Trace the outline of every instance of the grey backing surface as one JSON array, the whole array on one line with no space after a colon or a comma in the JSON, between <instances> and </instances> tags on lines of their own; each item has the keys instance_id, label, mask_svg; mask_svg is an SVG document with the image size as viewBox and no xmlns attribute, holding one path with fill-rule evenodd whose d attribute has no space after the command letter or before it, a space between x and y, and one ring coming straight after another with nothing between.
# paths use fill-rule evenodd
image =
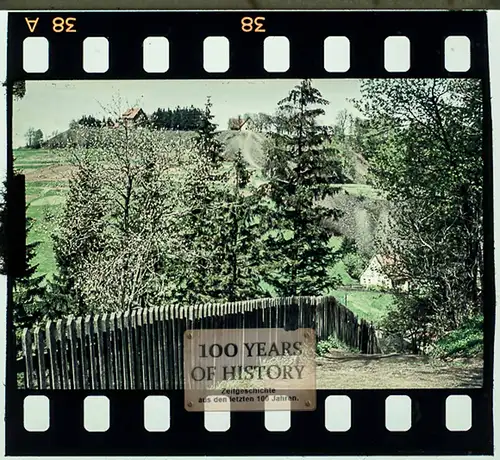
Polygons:
<instances>
[{"instance_id":1,"label":"grey backing surface","mask_svg":"<svg viewBox=\"0 0 500 460\"><path fill-rule=\"evenodd\" d=\"M37 9L74 10L133 9L190 10L237 9L247 10L252 9L352 9L485 9L500 9L500 0L350 0L0 0L0 9L7 10L32 10Z\"/></svg>"}]
</instances>

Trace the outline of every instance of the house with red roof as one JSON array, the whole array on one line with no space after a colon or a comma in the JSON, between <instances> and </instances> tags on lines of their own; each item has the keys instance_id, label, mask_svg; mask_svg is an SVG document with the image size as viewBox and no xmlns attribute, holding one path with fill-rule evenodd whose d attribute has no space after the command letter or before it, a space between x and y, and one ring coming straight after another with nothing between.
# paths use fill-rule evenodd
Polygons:
<instances>
[{"instance_id":1,"label":"house with red roof","mask_svg":"<svg viewBox=\"0 0 500 460\"><path fill-rule=\"evenodd\" d=\"M138 107L134 107L136 108L131 108L127 110L122 114L121 118L123 123L130 125L138 126L143 124L147 122L148 118L144 111Z\"/></svg>"}]
</instances>

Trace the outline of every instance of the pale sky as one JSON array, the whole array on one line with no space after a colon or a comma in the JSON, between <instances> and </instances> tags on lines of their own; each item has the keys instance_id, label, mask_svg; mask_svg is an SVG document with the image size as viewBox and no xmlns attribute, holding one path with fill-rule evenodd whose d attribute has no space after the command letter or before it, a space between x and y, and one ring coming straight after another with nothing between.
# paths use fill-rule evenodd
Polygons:
<instances>
[{"instance_id":1,"label":"pale sky","mask_svg":"<svg viewBox=\"0 0 500 460\"><path fill-rule=\"evenodd\" d=\"M63 132L67 129L70 121L84 115L93 115L99 118L109 114L110 110L116 110L117 102L121 100L119 109L122 113L129 107L140 106L148 115L158 108L171 108L187 106L203 107L207 96L212 96L214 121L219 125L219 129L226 129L228 119L239 114L260 112L273 113L279 100L286 96L289 91L299 80L274 80L136 80L125 81L107 80L67 81L26 81L26 94L22 100L14 102L13 139L14 148L26 145L25 134L29 127L42 130L46 138L55 131ZM360 97L360 80L333 79L335 80L313 80L313 84L331 104L325 108L326 114L322 121L326 124L333 123L339 111L346 109L351 112L356 113L348 99Z\"/></svg>"}]
</instances>

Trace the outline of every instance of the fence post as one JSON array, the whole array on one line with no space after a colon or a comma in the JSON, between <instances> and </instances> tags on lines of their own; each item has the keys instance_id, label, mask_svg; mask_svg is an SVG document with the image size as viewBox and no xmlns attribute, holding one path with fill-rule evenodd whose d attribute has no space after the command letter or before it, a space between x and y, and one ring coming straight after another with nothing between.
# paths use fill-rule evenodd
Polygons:
<instances>
[{"instance_id":1,"label":"fence post","mask_svg":"<svg viewBox=\"0 0 500 460\"><path fill-rule=\"evenodd\" d=\"M133 356L133 370L135 382L135 389L143 389L142 372L142 353L140 333L139 319L140 313L137 309L132 312L131 323L133 335L133 342L135 349Z\"/></svg>"},{"instance_id":2,"label":"fence post","mask_svg":"<svg viewBox=\"0 0 500 460\"><path fill-rule=\"evenodd\" d=\"M62 389L70 389L69 374L68 370L67 353L67 349L66 324L66 320L59 319L56 324L57 334L58 338L60 342L61 364L61 373Z\"/></svg>"},{"instance_id":3,"label":"fence post","mask_svg":"<svg viewBox=\"0 0 500 460\"><path fill-rule=\"evenodd\" d=\"M153 307L153 319L154 329L156 336L156 340L152 341L155 346L154 351L158 365L158 388L162 390L165 389L165 376L164 345L164 341L159 307Z\"/></svg>"},{"instance_id":4,"label":"fence post","mask_svg":"<svg viewBox=\"0 0 500 460\"><path fill-rule=\"evenodd\" d=\"M138 355L138 361L140 369L141 381L142 389L147 390L149 389L148 383L147 366L148 357L147 356L147 349L145 337L144 312L143 308L136 309L137 331L137 335L140 352Z\"/></svg>"},{"instance_id":5,"label":"fence post","mask_svg":"<svg viewBox=\"0 0 500 460\"><path fill-rule=\"evenodd\" d=\"M69 339L69 343L71 362L71 389L80 389L80 367L78 363L77 337L76 330L76 325L74 317L70 316L67 322L66 327L67 332Z\"/></svg>"},{"instance_id":6,"label":"fence post","mask_svg":"<svg viewBox=\"0 0 500 460\"><path fill-rule=\"evenodd\" d=\"M91 381L91 389L98 389L98 380L96 364L95 356L94 337L94 330L92 318L89 314L85 318L85 334L89 344L88 348L89 354L90 373Z\"/></svg>"},{"instance_id":7,"label":"fence post","mask_svg":"<svg viewBox=\"0 0 500 460\"><path fill-rule=\"evenodd\" d=\"M61 389L60 380L60 376L57 355L56 330L54 322L49 320L46 324L46 340L48 343L49 354L50 372L49 371L51 389Z\"/></svg>"},{"instance_id":8,"label":"fence post","mask_svg":"<svg viewBox=\"0 0 500 460\"><path fill-rule=\"evenodd\" d=\"M182 387L180 382L181 380L180 367L183 365L180 363L179 342L179 331L180 327L179 312L179 307L177 304L173 306L173 312L172 310L173 318L172 323L173 329L173 333L172 337L173 339L172 343L174 354L174 358L173 363L175 367L175 389L181 389Z\"/></svg>"},{"instance_id":9,"label":"fence post","mask_svg":"<svg viewBox=\"0 0 500 460\"><path fill-rule=\"evenodd\" d=\"M109 336L110 334L112 353L112 368L114 373L115 389L122 389L122 384L120 372L119 350L118 343L118 337L116 317L116 313L111 313L109 320L110 331Z\"/></svg>"},{"instance_id":10,"label":"fence post","mask_svg":"<svg viewBox=\"0 0 500 460\"><path fill-rule=\"evenodd\" d=\"M35 388L34 384L33 375L34 370L33 367L33 344L31 332L27 329L24 329L22 336L22 347L24 356L25 366L25 384L27 389L31 389Z\"/></svg>"},{"instance_id":11,"label":"fence post","mask_svg":"<svg viewBox=\"0 0 500 460\"><path fill-rule=\"evenodd\" d=\"M81 359L82 383L82 389L89 389L89 385L88 368L89 364L87 359L85 335L83 318L79 316L76 320L76 326L77 334L80 346L79 354Z\"/></svg>"},{"instance_id":12,"label":"fence post","mask_svg":"<svg viewBox=\"0 0 500 460\"><path fill-rule=\"evenodd\" d=\"M176 304L174 307L175 327L174 342L174 348L176 352L177 382L178 388L181 389L183 388L183 349L184 326L183 321L185 309L182 305ZM201 312L200 308L197 308L199 318L201 319Z\"/></svg>"},{"instance_id":13,"label":"fence post","mask_svg":"<svg viewBox=\"0 0 500 460\"><path fill-rule=\"evenodd\" d=\"M125 327L124 322L124 312L122 311L117 313L116 317L117 327L117 331L119 338L119 351L118 349L119 365L120 371L122 384L124 389L129 389L127 366L128 368L127 349L127 340Z\"/></svg>"},{"instance_id":14,"label":"fence post","mask_svg":"<svg viewBox=\"0 0 500 460\"><path fill-rule=\"evenodd\" d=\"M175 330L174 325L174 318L173 305L169 305L165 307L165 329L167 334L167 338L166 342L167 344L168 360L169 364L168 368L169 382L169 389L176 389L176 375L177 369L176 356L174 348L174 334Z\"/></svg>"},{"instance_id":15,"label":"fence post","mask_svg":"<svg viewBox=\"0 0 500 460\"><path fill-rule=\"evenodd\" d=\"M131 321L130 310L128 310L123 313L121 320L121 324L123 325L122 340L123 375L124 385L126 389L135 389L134 380L132 355L133 343L133 339L131 329Z\"/></svg>"},{"instance_id":16,"label":"fence post","mask_svg":"<svg viewBox=\"0 0 500 460\"><path fill-rule=\"evenodd\" d=\"M288 309L288 313L287 315L285 329L288 330L296 330L299 324L299 319L300 309L299 307L300 297L293 297L292 302Z\"/></svg>"},{"instance_id":17,"label":"fence post","mask_svg":"<svg viewBox=\"0 0 500 460\"><path fill-rule=\"evenodd\" d=\"M36 342L35 344L37 352L38 364L39 389L47 389L46 371L45 360L45 355L44 332L40 327L36 327L34 331L35 338Z\"/></svg>"},{"instance_id":18,"label":"fence post","mask_svg":"<svg viewBox=\"0 0 500 460\"><path fill-rule=\"evenodd\" d=\"M176 304L172 306L171 315L172 339L171 343L172 351L173 363L175 374L175 388L177 389L182 388L178 385L180 385L181 372L180 367L181 367L180 360L179 340L180 320L180 306Z\"/></svg>"},{"instance_id":19,"label":"fence post","mask_svg":"<svg viewBox=\"0 0 500 460\"><path fill-rule=\"evenodd\" d=\"M101 322L103 330L104 339L103 346L106 357L105 364L106 362L106 370L108 386L108 389L116 389L114 366L113 365L113 356L111 339L110 334L110 327L109 314L105 312L102 316Z\"/></svg>"},{"instance_id":20,"label":"fence post","mask_svg":"<svg viewBox=\"0 0 500 460\"><path fill-rule=\"evenodd\" d=\"M150 329L148 313L148 309L144 307L142 314L142 332L143 356L143 366L145 378L145 389L151 390L154 389L153 374L153 369L154 364L152 359Z\"/></svg>"},{"instance_id":21,"label":"fence post","mask_svg":"<svg viewBox=\"0 0 500 460\"><path fill-rule=\"evenodd\" d=\"M169 390L173 389L173 372L171 354L170 325L168 317L167 319L168 311L165 306L161 306L159 310L160 324L161 322L163 348L164 352L164 370L166 382L165 383L165 389Z\"/></svg>"},{"instance_id":22,"label":"fence post","mask_svg":"<svg viewBox=\"0 0 500 460\"><path fill-rule=\"evenodd\" d=\"M99 374L99 381L100 389L107 389L106 369L106 350L104 347L103 328L103 324L102 319L100 315L96 315L94 318L94 328L96 332L97 346L97 366Z\"/></svg>"},{"instance_id":23,"label":"fence post","mask_svg":"<svg viewBox=\"0 0 500 460\"><path fill-rule=\"evenodd\" d=\"M157 322L155 319L155 307L148 307L148 319L149 325L151 354L153 367L152 372L152 389L160 389L160 369L158 349L158 345Z\"/></svg>"}]
</instances>

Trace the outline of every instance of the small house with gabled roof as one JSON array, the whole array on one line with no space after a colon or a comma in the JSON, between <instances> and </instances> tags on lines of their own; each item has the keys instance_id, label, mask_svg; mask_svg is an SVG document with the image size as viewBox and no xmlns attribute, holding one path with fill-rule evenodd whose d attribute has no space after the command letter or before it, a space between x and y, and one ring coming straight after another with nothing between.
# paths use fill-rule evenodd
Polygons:
<instances>
[{"instance_id":1,"label":"small house with gabled roof","mask_svg":"<svg viewBox=\"0 0 500 460\"><path fill-rule=\"evenodd\" d=\"M148 118L144 111L138 107L134 107L136 108L131 108L127 110L122 114L121 118L124 123L128 125L141 125L147 122Z\"/></svg>"},{"instance_id":2,"label":"small house with gabled roof","mask_svg":"<svg viewBox=\"0 0 500 460\"><path fill-rule=\"evenodd\" d=\"M390 256L378 254L372 257L367 267L360 277L360 284L367 288L373 287L391 289L397 289L403 291L408 291L408 287L409 285L408 280L398 279L392 279L386 274L384 268L394 265L395 259Z\"/></svg>"}]
</instances>

